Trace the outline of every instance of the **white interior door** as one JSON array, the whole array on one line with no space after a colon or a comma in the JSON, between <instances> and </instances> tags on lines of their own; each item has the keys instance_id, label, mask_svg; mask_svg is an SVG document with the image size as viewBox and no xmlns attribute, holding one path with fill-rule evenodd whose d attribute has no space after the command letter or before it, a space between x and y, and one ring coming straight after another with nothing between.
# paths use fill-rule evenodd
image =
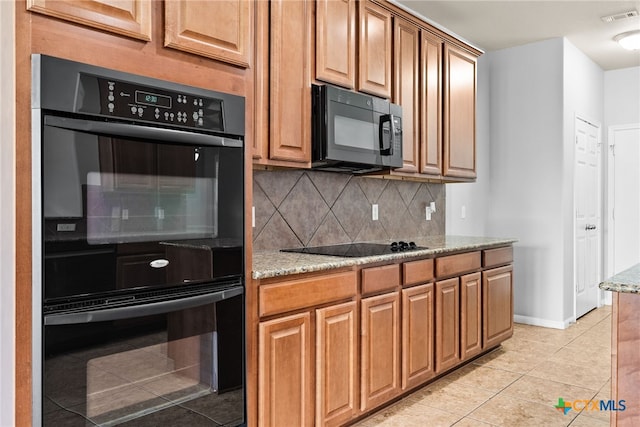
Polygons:
<instances>
[{"instance_id":1,"label":"white interior door","mask_svg":"<svg viewBox=\"0 0 640 427\"><path fill-rule=\"evenodd\" d=\"M600 237L601 233L600 216L600 162L599 127L576 117L575 153L575 256L576 319L598 306L600 265Z\"/></svg>"},{"instance_id":2,"label":"white interior door","mask_svg":"<svg viewBox=\"0 0 640 427\"><path fill-rule=\"evenodd\" d=\"M613 189L610 182L609 190L613 195L613 209L611 213L612 221L610 232L613 236L613 270L610 275L616 274L640 262L640 124L615 128L610 132L609 143L612 147L609 161L613 170L609 175L613 183Z\"/></svg>"}]
</instances>

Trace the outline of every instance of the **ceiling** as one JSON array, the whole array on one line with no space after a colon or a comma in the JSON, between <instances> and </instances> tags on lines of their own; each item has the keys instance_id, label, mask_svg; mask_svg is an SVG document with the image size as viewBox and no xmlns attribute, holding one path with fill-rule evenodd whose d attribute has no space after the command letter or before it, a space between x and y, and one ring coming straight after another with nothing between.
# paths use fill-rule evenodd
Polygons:
<instances>
[{"instance_id":1,"label":"ceiling","mask_svg":"<svg viewBox=\"0 0 640 427\"><path fill-rule=\"evenodd\" d=\"M618 34L633 30L640 30L640 16L608 23L602 22L601 17L634 10L640 11L640 0L620 1L609 0L593 1L568 0L560 1L540 0L536 1L516 0L491 1L479 0L396 0L393 2L407 8L430 21L444 28L486 52L512 47L552 38L565 37L575 46L605 70L640 66L640 51L629 51L622 48L612 38Z\"/></svg>"}]
</instances>

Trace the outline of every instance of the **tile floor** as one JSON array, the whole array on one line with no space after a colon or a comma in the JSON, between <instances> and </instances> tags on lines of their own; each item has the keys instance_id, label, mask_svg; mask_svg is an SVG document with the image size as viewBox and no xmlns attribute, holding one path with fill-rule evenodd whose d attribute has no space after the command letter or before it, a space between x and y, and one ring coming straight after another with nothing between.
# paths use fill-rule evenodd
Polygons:
<instances>
[{"instance_id":1,"label":"tile floor","mask_svg":"<svg viewBox=\"0 0 640 427\"><path fill-rule=\"evenodd\" d=\"M561 396L565 401L610 399L610 374L611 306L605 306L589 313L565 330L552 329L516 324L513 337L502 344L499 348L410 395L389 407L383 409L358 423L357 427L383 426L387 427L474 426L539 427L543 426L604 427L609 426L609 412L571 410L565 415L553 407Z\"/></svg>"}]
</instances>

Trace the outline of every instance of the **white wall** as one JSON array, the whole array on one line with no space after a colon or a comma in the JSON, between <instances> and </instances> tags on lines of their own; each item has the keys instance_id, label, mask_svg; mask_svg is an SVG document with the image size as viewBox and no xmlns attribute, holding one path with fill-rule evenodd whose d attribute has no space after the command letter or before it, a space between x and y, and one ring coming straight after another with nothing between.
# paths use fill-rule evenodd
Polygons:
<instances>
[{"instance_id":1,"label":"white wall","mask_svg":"<svg viewBox=\"0 0 640 427\"><path fill-rule=\"evenodd\" d=\"M563 114L564 122L564 141L562 193L564 256L566 262L564 266L564 318L575 318L574 305L575 294L574 287L574 248L575 216L574 203L575 121L575 117L579 116L602 128L604 103L604 72L600 67L568 41L564 38L564 86L564 110ZM601 264L598 272L602 273L603 269Z\"/></svg>"},{"instance_id":2,"label":"white wall","mask_svg":"<svg viewBox=\"0 0 640 427\"><path fill-rule=\"evenodd\" d=\"M558 38L488 53L481 56L478 66L478 127L477 138L479 157L478 181L473 184L452 184L447 186L447 234L477 234L518 238L514 245L514 311L517 321L558 328L566 327L574 316L573 271L573 145L574 120L576 114L601 123L603 115L603 71L566 39ZM467 205L467 221L459 218L461 205ZM485 212L475 212L468 205L481 207ZM489 159L483 158L483 150L489 153Z\"/></svg>"},{"instance_id":3,"label":"white wall","mask_svg":"<svg viewBox=\"0 0 640 427\"><path fill-rule=\"evenodd\" d=\"M616 126L636 124L640 124L640 66L604 72L604 113L603 144L607 153L604 157L604 176L613 179L612 171L609 170L609 161L610 155L608 146L609 126ZM613 241L609 231L609 227L612 216L612 210L613 202L612 195L608 194L608 187L606 182L604 186L605 191L604 222L603 226L604 230L603 240L605 244L604 259L604 276L608 277L615 274L612 257L610 253L613 249ZM605 297L608 304L611 297L608 292Z\"/></svg>"},{"instance_id":4,"label":"white wall","mask_svg":"<svg viewBox=\"0 0 640 427\"><path fill-rule=\"evenodd\" d=\"M490 190L489 172L490 168L490 107L489 61L487 55L479 56L477 67L477 94L476 151L477 155L476 164L478 178L475 183L459 183L446 185L446 233L450 235L487 235L485 228L488 197ZM461 211L464 206L466 214L465 218L461 218Z\"/></svg>"},{"instance_id":5,"label":"white wall","mask_svg":"<svg viewBox=\"0 0 640 427\"><path fill-rule=\"evenodd\" d=\"M623 69L607 71L604 74L604 121L605 127L617 125L640 123L640 67L632 67Z\"/></svg>"},{"instance_id":6,"label":"white wall","mask_svg":"<svg viewBox=\"0 0 640 427\"><path fill-rule=\"evenodd\" d=\"M490 61L491 168L490 172L491 188L487 225L487 235L512 236L519 240L514 246L514 311L517 320L552 327L563 327L565 319L563 315L563 270L565 262L562 246L562 193L558 190L562 185L563 152L562 148L563 88L563 39L554 39L489 53Z\"/></svg>"},{"instance_id":7,"label":"white wall","mask_svg":"<svg viewBox=\"0 0 640 427\"><path fill-rule=\"evenodd\" d=\"M15 203L14 177L15 173L15 61L14 52L15 36L14 25L15 3L11 1L0 1L0 61L0 148L2 152L0 158L0 237L0 308L0 426L13 426L15 422L15 321L15 217L14 213Z\"/></svg>"}]
</instances>

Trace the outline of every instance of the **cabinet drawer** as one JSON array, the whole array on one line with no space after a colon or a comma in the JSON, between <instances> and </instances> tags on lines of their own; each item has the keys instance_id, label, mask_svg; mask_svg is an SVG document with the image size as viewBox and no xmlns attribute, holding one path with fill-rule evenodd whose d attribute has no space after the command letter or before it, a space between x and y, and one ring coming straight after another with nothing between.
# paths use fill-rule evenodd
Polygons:
<instances>
[{"instance_id":1,"label":"cabinet drawer","mask_svg":"<svg viewBox=\"0 0 640 427\"><path fill-rule=\"evenodd\" d=\"M513 251L512 246L498 248L485 250L483 252L483 266L484 268L508 264L513 262Z\"/></svg>"},{"instance_id":2,"label":"cabinet drawer","mask_svg":"<svg viewBox=\"0 0 640 427\"><path fill-rule=\"evenodd\" d=\"M434 259L426 259L424 260L415 261L403 263L403 286L411 285L429 282L434 279Z\"/></svg>"},{"instance_id":3,"label":"cabinet drawer","mask_svg":"<svg viewBox=\"0 0 640 427\"><path fill-rule=\"evenodd\" d=\"M479 269L481 266L481 252L479 251L473 252L465 253L437 258L436 257L435 264L436 277L440 278L448 276L453 276L462 274Z\"/></svg>"},{"instance_id":4,"label":"cabinet drawer","mask_svg":"<svg viewBox=\"0 0 640 427\"><path fill-rule=\"evenodd\" d=\"M393 265L388 265L379 267L367 268L362 270L362 295L396 288L400 283L400 267L397 263Z\"/></svg>"},{"instance_id":5,"label":"cabinet drawer","mask_svg":"<svg viewBox=\"0 0 640 427\"><path fill-rule=\"evenodd\" d=\"M312 276L284 282L260 286L259 291L259 313L261 317L323 304L352 297L357 294L357 287L356 272L352 271Z\"/></svg>"}]
</instances>

